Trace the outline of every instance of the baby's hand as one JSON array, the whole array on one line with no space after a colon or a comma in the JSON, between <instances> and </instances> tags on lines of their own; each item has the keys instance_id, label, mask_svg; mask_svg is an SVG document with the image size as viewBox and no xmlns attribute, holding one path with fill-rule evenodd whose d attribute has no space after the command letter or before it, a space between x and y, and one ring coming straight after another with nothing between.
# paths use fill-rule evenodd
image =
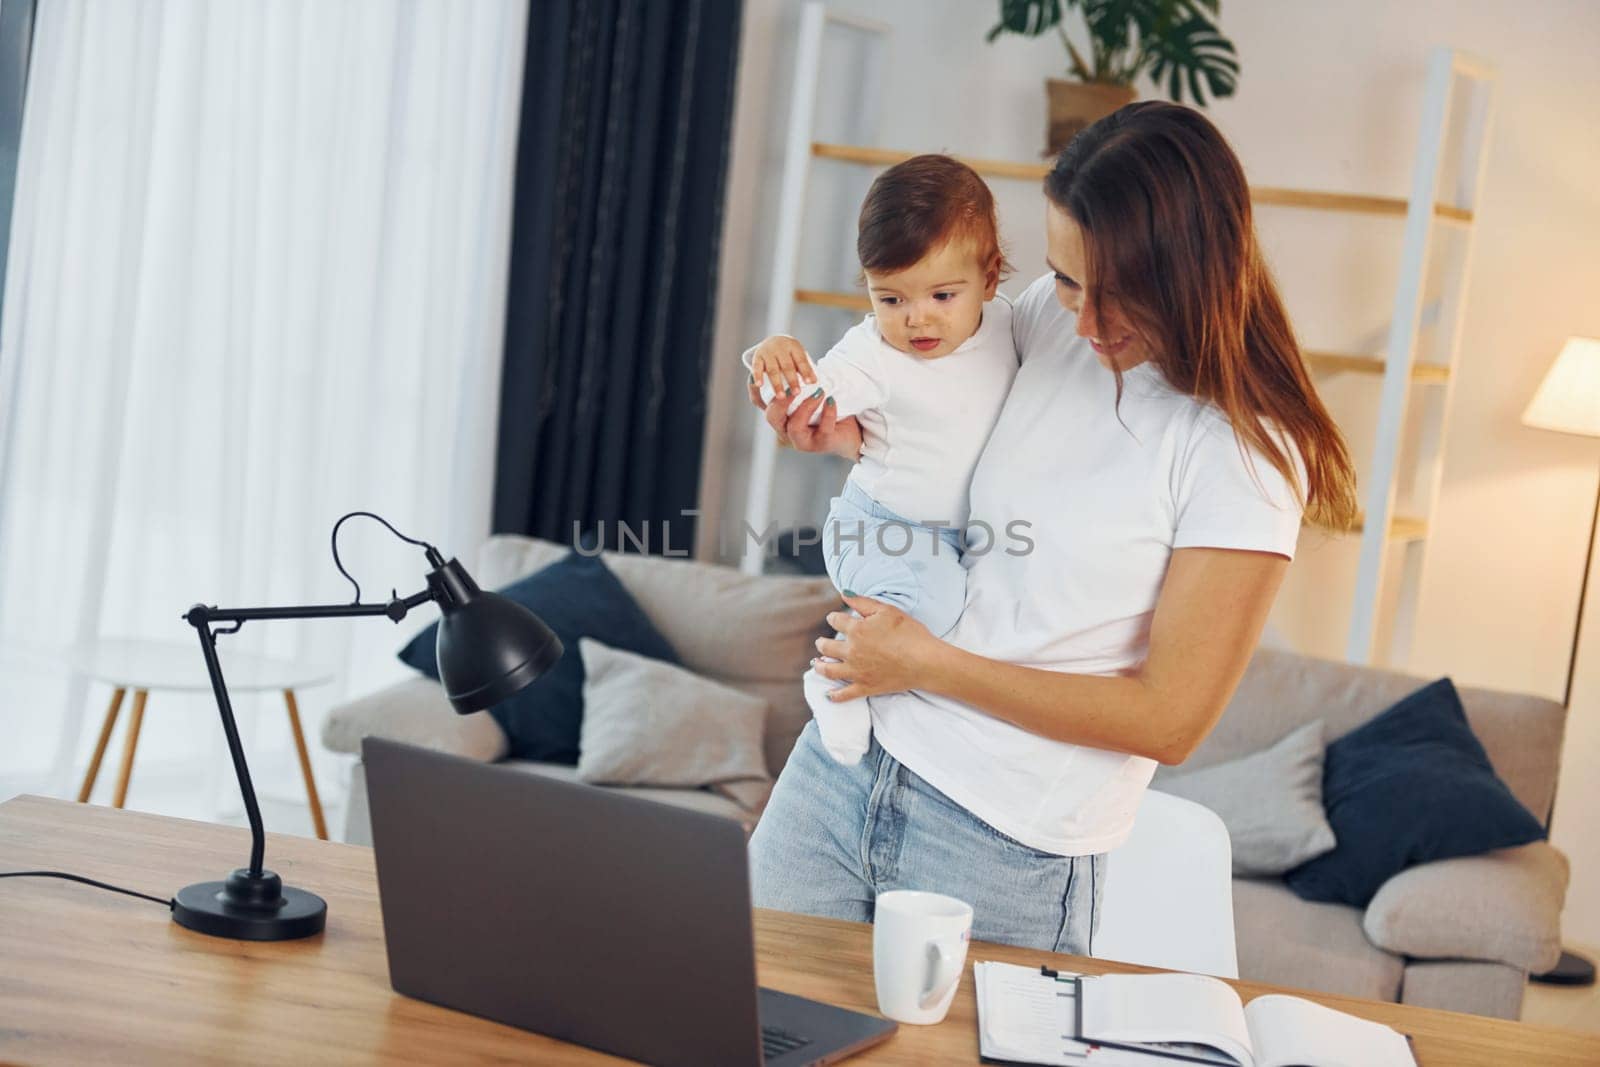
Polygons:
<instances>
[{"instance_id":1,"label":"baby's hand","mask_svg":"<svg viewBox=\"0 0 1600 1067\"><path fill-rule=\"evenodd\" d=\"M760 343L752 354L751 370L753 399L755 394L759 394L764 385L770 385L773 395L797 393L803 384L814 384L816 380L815 370L803 347L795 339L784 336L772 336Z\"/></svg>"}]
</instances>

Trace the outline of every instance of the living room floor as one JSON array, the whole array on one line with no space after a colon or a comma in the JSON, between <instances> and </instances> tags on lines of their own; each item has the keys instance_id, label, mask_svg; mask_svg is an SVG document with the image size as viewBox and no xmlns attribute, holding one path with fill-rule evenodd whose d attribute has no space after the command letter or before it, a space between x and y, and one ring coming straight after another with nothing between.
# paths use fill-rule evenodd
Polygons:
<instances>
[{"instance_id":1,"label":"living room floor","mask_svg":"<svg viewBox=\"0 0 1600 1067\"><path fill-rule=\"evenodd\" d=\"M1529 983L1524 1002L1522 1020L1531 1023L1591 1033L1600 1033L1600 985L1585 987L1565 987ZM1568 945L1568 949L1576 951L1592 960L1600 960L1600 950L1590 946Z\"/></svg>"}]
</instances>

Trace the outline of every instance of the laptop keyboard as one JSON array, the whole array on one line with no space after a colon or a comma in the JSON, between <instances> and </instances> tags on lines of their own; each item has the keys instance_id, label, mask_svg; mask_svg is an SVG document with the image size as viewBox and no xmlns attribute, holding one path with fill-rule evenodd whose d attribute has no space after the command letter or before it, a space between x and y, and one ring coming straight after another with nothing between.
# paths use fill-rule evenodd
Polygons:
<instances>
[{"instance_id":1,"label":"laptop keyboard","mask_svg":"<svg viewBox=\"0 0 1600 1067\"><path fill-rule=\"evenodd\" d=\"M791 1052L810 1044L810 1040L777 1028L763 1025L761 1029L764 1059L771 1059Z\"/></svg>"}]
</instances>

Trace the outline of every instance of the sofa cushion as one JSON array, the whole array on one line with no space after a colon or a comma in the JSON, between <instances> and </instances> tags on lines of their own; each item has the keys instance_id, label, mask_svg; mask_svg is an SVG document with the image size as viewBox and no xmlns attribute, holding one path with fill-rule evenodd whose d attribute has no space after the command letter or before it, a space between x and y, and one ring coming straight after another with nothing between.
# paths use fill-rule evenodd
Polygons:
<instances>
[{"instance_id":1,"label":"sofa cushion","mask_svg":"<svg viewBox=\"0 0 1600 1067\"><path fill-rule=\"evenodd\" d=\"M814 639L833 635L822 619L841 603L829 579L780 575L748 576L732 568L674 558L604 552L601 557L680 656L683 667L768 701L771 707L764 743L769 773L778 775L810 715L799 680L815 654ZM485 588L506 584L564 556L570 550L550 541L502 533L486 540L477 557L477 578Z\"/></svg>"},{"instance_id":2,"label":"sofa cushion","mask_svg":"<svg viewBox=\"0 0 1600 1067\"><path fill-rule=\"evenodd\" d=\"M485 762L494 762L507 754L506 734L487 712L459 715L450 704L441 686L432 678L415 676L336 707L325 716L320 733L324 746L335 752L359 755L363 737L378 736Z\"/></svg>"},{"instance_id":3,"label":"sofa cushion","mask_svg":"<svg viewBox=\"0 0 1600 1067\"><path fill-rule=\"evenodd\" d=\"M745 680L715 679L726 685L767 701L769 710L763 745L768 770L775 777L781 772L801 732L811 717L811 711L805 700L799 677L779 680Z\"/></svg>"},{"instance_id":4,"label":"sofa cushion","mask_svg":"<svg viewBox=\"0 0 1600 1067\"><path fill-rule=\"evenodd\" d=\"M1263 649L1257 651L1219 724L1184 765L1199 768L1261 750L1294 727L1322 718L1329 743L1342 737L1427 683L1427 679L1397 672L1314 658L1283 650ZM1458 693L1472 729L1486 751L1498 775L1529 811L1544 821L1552 803L1566 713L1561 703L1545 698L1463 686Z\"/></svg>"},{"instance_id":5,"label":"sofa cushion","mask_svg":"<svg viewBox=\"0 0 1600 1067\"><path fill-rule=\"evenodd\" d=\"M710 790L657 787L615 787L617 792L634 797L677 806L729 818L739 822L749 830L754 826L757 816L734 801ZM525 773L571 782L579 782L576 766L524 760L507 760L499 765ZM614 788L595 786L590 788Z\"/></svg>"},{"instance_id":6,"label":"sofa cushion","mask_svg":"<svg viewBox=\"0 0 1600 1067\"><path fill-rule=\"evenodd\" d=\"M1398 999L1405 961L1374 946L1363 933L1360 911L1345 905L1303 901L1288 890L1280 880L1234 879L1233 897L1240 977L1248 980L1385 1001Z\"/></svg>"},{"instance_id":7,"label":"sofa cushion","mask_svg":"<svg viewBox=\"0 0 1600 1067\"><path fill-rule=\"evenodd\" d=\"M1320 719L1295 730L1268 749L1230 761L1195 770L1184 768L1162 768L1154 785L1164 791L1196 802L1216 813L1227 828L1231 842L1233 873L1245 877L1274 876L1335 847L1335 835L1325 816L1322 800L1324 752Z\"/></svg>"},{"instance_id":8,"label":"sofa cushion","mask_svg":"<svg viewBox=\"0 0 1600 1067\"><path fill-rule=\"evenodd\" d=\"M1477 961L1446 960L1430 961L1413 960L1407 963L1401 989L1401 1002L1408 1005L1517 1021L1521 1019L1524 994L1528 981L1526 972L1508 965Z\"/></svg>"},{"instance_id":9,"label":"sofa cushion","mask_svg":"<svg viewBox=\"0 0 1600 1067\"><path fill-rule=\"evenodd\" d=\"M697 673L725 681L792 681L798 694L799 680L815 654L814 639L830 634L823 617L842 603L828 578L775 575L751 576L729 567L669 557L606 552L601 557L676 652L682 665ZM499 534L486 542L479 557L480 583L499 582L521 575L567 550L542 540Z\"/></svg>"},{"instance_id":10,"label":"sofa cushion","mask_svg":"<svg viewBox=\"0 0 1600 1067\"><path fill-rule=\"evenodd\" d=\"M533 611L554 631L564 645L564 653L552 668L518 693L488 710L507 735L510 756L570 764L577 763L582 712L583 663L576 644L582 636L597 638L612 647L675 663L675 652L603 562L572 551L562 559L498 591ZM399 654L403 661L434 679L439 677L435 651L436 623L420 632Z\"/></svg>"},{"instance_id":11,"label":"sofa cushion","mask_svg":"<svg viewBox=\"0 0 1600 1067\"><path fill-rule=\"evenodd\" d=\"M573 549L569 546L542 539L506 534L496 534L487 539L479 549L473 574L482 588L498 588L512 583L566 557Z\"/></svg>"},{"instance_id":12,"label":"sofa cushion","mask_svg":"<svg viewBox=\"0 0 1600 1067\"><path fill-rule=\"evenodd\" d=\"M1366 910L1363 926L1372 942L1390 951L1414 958L1490 960L1539 974L1555 965L1561 953L1560 919L1569 873L1567 858L1544 841L1524 846L1425 864L1396 875L1381 887Z\"/></svg>"},{"instance_id":13,"label":"sofa cushion","mask_svg":"<svg viewBox=\"0 0 1600 1067\"><path fill-rule=\"evenodd\" d=\"M600 785L699 787L722 786L723 792L757 810L765 803L770 781L761 745L769 707L766 701L706 679L677 666L610 647L585 636L578 643L584 666L583 715L577 771L579 780Z\"/></svg>"},{"instance_id":14,"label":"sofa cushion","mask_svg":"<svg viewBox=\"0 0 1600 1067\"><path fill-rule=\"evenodd\" d=\"M1290 888L1305 899L1341 902L1364 908L1382 884L1409 866L1528 843L1544 836L1542 823L1524 808L1496 775L1482 747L1472 733L1452 682L1444 678L1406 697L1389 710L1327 747L1323 799L1338 842L1335 849L1292 870L1285 877Z\"/></svg>"}]
</instances>

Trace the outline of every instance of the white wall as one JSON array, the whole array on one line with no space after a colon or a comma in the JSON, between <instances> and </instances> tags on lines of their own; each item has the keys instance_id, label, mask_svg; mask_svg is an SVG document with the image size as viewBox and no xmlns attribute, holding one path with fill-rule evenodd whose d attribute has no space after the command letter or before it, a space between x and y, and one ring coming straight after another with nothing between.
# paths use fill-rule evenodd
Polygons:
<instances>
[{"instance_id":1,"label":"white wall","mask_svg":"<svg viewBox=\"0 0 1600 1067\"><path fill-rule=\"evenodd\" d=\"M1600 4L1579 0L1436 2L1228 0L1221 19L1243 62L1240 93L1210 109L1257 184L1406 195L1427 52L1440 42L1472 51L1498 67L1500 83L1439 507L1434 519L1411 669L1477 684L1561 696L1585 545L1600 469L1600 443L1524 430L1517 417L1566 336L1600 331L1600 155L1600 63ZM973 0L844 0L834 5L893 25L877 144L1014 159L1037 158L1044 124L1041 80L1061 66L1056 42L1011 39L985 46L995 6ZM755 417L742 400L736 352L761 333L797 1L748 0L718 324L721 386L708 428L704 555L715 554L710 535L719 507L735 524L743 509L744 459ZM1258 223L1303 340L1310 347L1356 351L1382 337L1399 249L1399 223L1263 209ZM1554 834L1575 863L1566 921L1569 940L1600 946L1600 845L1588 816L1600 803L1600 624L1595 618L1583 650ZM1274 629L1303 650L1341 655L1355 558L1354 545L1308 534L1274 620ZM1041 197L1033 187L995 183L1017 271L1012 293L1042 270ZM1377 382L1335 377L1322 385L1359 458L1368 455ZM823 163L816 171L824 197L839 198L840 166ZM820 336L838 328L836 320L807 323ZM838 277L812 277L802 283L838 285Z\"/></svg>"}]
</instances>

